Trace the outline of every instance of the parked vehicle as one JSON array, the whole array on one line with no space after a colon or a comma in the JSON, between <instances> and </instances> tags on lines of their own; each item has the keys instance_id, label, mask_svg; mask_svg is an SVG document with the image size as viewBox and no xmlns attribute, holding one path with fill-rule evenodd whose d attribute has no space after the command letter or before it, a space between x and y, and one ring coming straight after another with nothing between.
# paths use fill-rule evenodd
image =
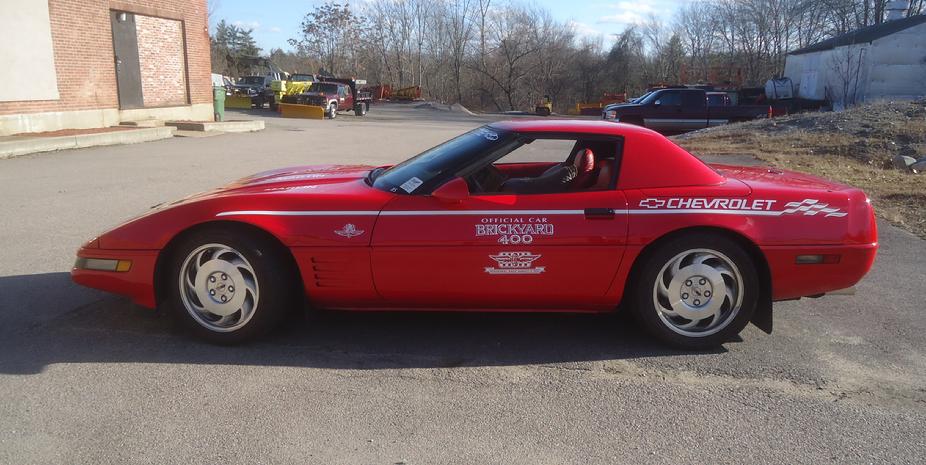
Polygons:
<instances>
[{"instance_id":1,"label":"parked vehicle","mask_svg":"<svg viewBox=\"0 0 926 465\"><path fill-rule=\"evenodd\" d=\"M362 86L366 85L368 81L361 79L325 77L322 81L329 82L334 82L347 85L352 97L352 106L339 107L339 110L353 110L356 116L364 116L369 110L373 100L370 92L362 90Z\"/></svg>"},{"instance_id":2,"label":"parked vehicle","mask_svg":"<svg viewBox=\"0 0 926 465\"><path fill-rule=\"evenodd\" d=\"M804 174L758 167L708 166L661 135L641 127L597 121L523 120L495 123L475 129L394 166L373 167L325 165L274 170L244 178L225 187L164 204L93 239L79 249L72 276L77 284L129 296L137 304L165 309L199 336L216 343L238 343L260 336L279 324L287 313L307 300L313 308L352 310L398 310L632 312L644 329L671 345L688 348L714 347L736 336L750 321L769 334L772 329L772 302L819 296L854 286L870 269L879 246L873 208L862 190ZM561 163L547 159L559 149Z\"/></svg>"},{"instance_id":3,"label":"parked vehicle","mask_svg":"<svg viewBox=\"0 0 926 465\"><path fill-rule=\"evenodd\" d=\"M602 119L639 125L665 133L679 133L724 124L768 117L771 108L767 105L729 105L729 96L726 100L715 97L714 102L721 105L709 105L708 93L704 89L680 87L671 87L652 91L632 103L609 105L602 112Z\"/></svg>"},{"instance_id":4,"label":"parked vehicle","mask_svg":"<svg viewBox=\"0 0 926 465\"><path fill-rule=\"evenodd\" d=\"M317 81L317 77L313 74L303 73L294 73L284 80L275 80L271 82L270 88L266 89L265 94L265 98L268 102L271 110L277 110L277 104L283 101L283 97L287 95L293 95L307 92L313 82Z\"/></svg>"},{"instance_id":5,"label":"parked vehicle","mask_svg":"<svg viewBox=\"0 0 926 465\"><path fill-rule=\"evenodd\" d=\"M357 116L364 116L368 111L372 100L368 93L358 91L358 86L367 83L363 80L336 78L321 78L322 80L312 83L307 92L291 95L284 95L282 99L283 103L291 103L324 107L326 116L335 119L339 111L348 111L353 110Z\"/></svg>"},{"instance_id":6,"label":"parked vehicle","mask_svg":"<svg viewBox=\"0 0 926 465\"><path fill-rule=\"evenodd\" d=\"M261 109L269 100L266 92L270 89L271 83L275 80L287 80L288 74L284 72L272 72L264 75L255 75L240 77L234 87L235 92L240 95L245 95L251 98L251 104Z\"/></svg>"},{"instance_id":7,"label":"parked vehicle","mask_svg":"<svg viewBox=\"0 0 926 465\"><path fill-rule=\"evenodd\" d=\"M550 116L552 113L552 101L549 95L544 95L540 101L536 103L535 108L535 114L541 116Z\"/></svg>"}]
</instances>

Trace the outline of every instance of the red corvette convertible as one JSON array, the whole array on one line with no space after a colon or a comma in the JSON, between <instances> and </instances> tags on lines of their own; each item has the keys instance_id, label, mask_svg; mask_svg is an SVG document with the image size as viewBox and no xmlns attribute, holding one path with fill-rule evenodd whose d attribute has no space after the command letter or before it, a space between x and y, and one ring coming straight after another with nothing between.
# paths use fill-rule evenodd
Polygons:
<instances>
[{"instance_id":1,"label":"red corvette convertible","mask_svg":"<svg viewBox=\"0 0 926 465\"><path fill-rule=\"evenodd\" d=\"M314 308L353 310L418 310L612 312L620 308L630 311L651 334L677 347L700 348L722 344L751 322L771 333L773 301L819 296L853 287L870 269L877 251L876 223L868 197L858 189L798 173L762 168L707 165L652 130L598 121L522 121L491 124L466 133L391 167L325 165L277 170L244 178L227 186L158 207L82 245L72 275L76 283L128 296L141 306L167 308L195 332L214 343L236 343L257 337L275 326L286 312L307 302Z\"/></svg>"}]
</instances>

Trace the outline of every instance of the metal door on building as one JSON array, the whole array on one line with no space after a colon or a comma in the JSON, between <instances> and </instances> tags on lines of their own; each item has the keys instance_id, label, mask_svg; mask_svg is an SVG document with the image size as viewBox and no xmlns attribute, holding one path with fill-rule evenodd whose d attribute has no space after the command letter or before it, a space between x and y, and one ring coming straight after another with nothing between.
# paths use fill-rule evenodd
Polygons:
<instances>
[{"instance_id":1,"label":"metal door on building","mask_svg":"<svg viewBox=\"0 0 926 465\"><path fill-rule=\"evenodd\" d=\"M130 109L144 107L143 100L138 44L135 20L135 15L131 13L112 10L111 17L115 67L116 73L119 104L120 109Z\"/></svg>"}]
</instances>

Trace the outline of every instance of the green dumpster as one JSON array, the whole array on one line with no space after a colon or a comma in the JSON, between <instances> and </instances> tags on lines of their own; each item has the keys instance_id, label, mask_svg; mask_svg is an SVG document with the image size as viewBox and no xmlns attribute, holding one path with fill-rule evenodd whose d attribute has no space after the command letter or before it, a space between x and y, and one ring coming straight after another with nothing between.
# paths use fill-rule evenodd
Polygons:
<instances>
[{"instance_id":1,"label":"green dumpster","mask_svg":"<svg viewBox=\"0 0 926 465\"><path fill-rule=\"evenodd\" d=\"M225 100L226 94L226 88L223 86L213 86L214 108L214 117L215 121L224 121Z\"/></svg>"}]
</instances>

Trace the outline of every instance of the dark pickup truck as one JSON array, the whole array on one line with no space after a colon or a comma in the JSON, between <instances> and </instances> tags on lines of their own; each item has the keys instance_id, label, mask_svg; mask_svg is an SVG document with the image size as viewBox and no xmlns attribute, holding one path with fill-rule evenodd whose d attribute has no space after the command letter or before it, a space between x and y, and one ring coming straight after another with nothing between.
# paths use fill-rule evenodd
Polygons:
<instances>
[{"instance_id":1,"label":"dark pickup truck","mask_svg":"<svg viewBox=\"0 0 926 465\"><path fill-rule=\"evenodd\" d=\"M653 91L629 103L608 105L603 109L602 119L639 125L664 133L676 133L690 131L733 122L745 121L768 117L770 110L768 105L730 105L730 99L718 98L711 92L694 88L667 88Z\"/></svg>"}]
</instances>

